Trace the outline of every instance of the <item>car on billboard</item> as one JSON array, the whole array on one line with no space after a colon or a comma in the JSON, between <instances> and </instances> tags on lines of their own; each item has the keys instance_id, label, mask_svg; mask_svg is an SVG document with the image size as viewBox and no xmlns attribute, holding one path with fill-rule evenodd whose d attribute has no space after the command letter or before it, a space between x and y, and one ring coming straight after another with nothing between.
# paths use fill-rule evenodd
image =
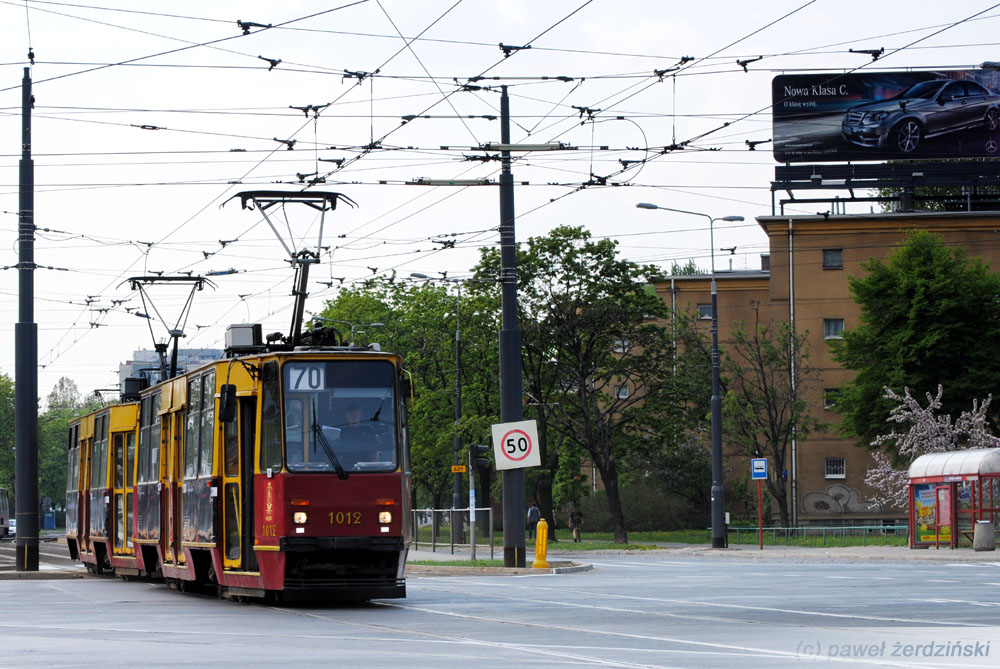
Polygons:
<instances>
[{"instance_id":1,"label":"car on billboard","mask_svg":"<svg viewBox=\"0 0 1000 669\"><path fill-rule=\"evenodd\" d=\"M845 141L858 146L885 149L906 154L914 153L925 139L967 129L982 129L991 133L1000 128L1000 97L974 81L939 79L917 83L893 98L864 104L850 108L844 115L842 123L842 134Z\"/></svg>"}]
</instances>

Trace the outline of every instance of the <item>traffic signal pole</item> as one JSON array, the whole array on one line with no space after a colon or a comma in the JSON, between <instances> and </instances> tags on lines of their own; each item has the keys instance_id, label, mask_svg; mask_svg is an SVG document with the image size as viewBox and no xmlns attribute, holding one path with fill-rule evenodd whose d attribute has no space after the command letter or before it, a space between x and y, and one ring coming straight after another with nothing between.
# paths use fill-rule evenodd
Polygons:
<instances>
[{"instance_id":1,"label":"traffic signal pole","mask_svg":"<svg viewBox=\"0 0 1000 669\"><path fill-rule=\"evenodd\" d=\"M15 328L15 514L17 522L15 571L39 571L39 519L38 476L37 327L33 315L34 275L34 174L31 153L31 111L33 102L30 69L25 66L22 84L22 156L19 162L19 273L19 318Z\"/></svg>"},{"instance_id":2,"label":"traffic signal pole","mask_svg":"<svg viewBox=\"0 0 1000 669\"><path fill-rule=\"evenodd\" d=\"M500 234L502 325L499 344L500 364L501 423L522 421L521 342L517 319L517 301L514 200L514 187L509 150L501 150L500 199ZM508 469L503 471L503 501L504 567L525 567L525 478L523 469ZM501 145L510 146L510 113L507 86L501 86Z\"/></svg>"}]
</instances>

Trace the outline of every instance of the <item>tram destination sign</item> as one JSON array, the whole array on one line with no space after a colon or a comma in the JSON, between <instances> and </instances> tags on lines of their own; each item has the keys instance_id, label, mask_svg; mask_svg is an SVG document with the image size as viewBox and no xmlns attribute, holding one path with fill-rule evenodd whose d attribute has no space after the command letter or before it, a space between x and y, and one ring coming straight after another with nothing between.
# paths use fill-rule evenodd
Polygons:
<instances>
[{"instance_id":1,"label":"tram destination sign","mask_svg":"<svg viewBox=\"0 0 1000 669\"><path fill-rule=\"evenodd\" d=\"M773 156L779 162L831 162L900 159L936 159L982 157L1000 157L1000 70L974 69L779 75L772 80Z\"/></svg>"}]
</instances>

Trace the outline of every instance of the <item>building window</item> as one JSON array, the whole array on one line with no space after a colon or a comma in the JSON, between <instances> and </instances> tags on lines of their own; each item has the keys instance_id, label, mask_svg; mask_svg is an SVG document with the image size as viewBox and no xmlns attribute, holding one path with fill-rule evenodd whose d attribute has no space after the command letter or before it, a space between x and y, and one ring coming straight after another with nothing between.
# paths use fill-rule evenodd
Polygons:
<instances>
[{"instance_id":1,"label":"building window","mask_svg":"<svg viewBox=\"0 0 1000 669\"><path fill-rule=\"evenodd\" d=\"M838 388L824 388L823 393L823 409L833 409L836 405L836 401L839 390Z\"/></svg>"},{"instance_id":2,"label":"building window","mask_svg":"<svg viewBox=\"0 0 1000 669\"><path fill-rule=\"evenodd\" d=\"M841 457L825 458L825 479L846 479L845 466L845 458Z\"/></svg>"},{"instance_id":3,"label":"building window","mask_svg":"<svg viewBox=\"0 0 1000 669\"><path fill-rule=\"evenodd\" d=\"M822 254L822 269L843 269L843 249L839 248L833 249L823 249Z\"/></svg>"},{"instance_id":4,"label":"building window","mask_svg":"<svg viewBox=\"0 0 1000 669\"><path fill-rule=\"evenodd\" d=\"M616 398L621 399L627 399L629 396L629 389L628 384L622 384L620 385L616 385L614 389Z\"/></svg>"},{"instance_id":5,"label":"building window","mask_svg":"<svg viewBox=\"0 0 1000 669\"><path fill-rule=\"evenodd\" d=\"M698 304L698 320L712 320L712 306L709 302L709 304Z\"/></svg>"},{"instance_id":6,"label":"building window","mask_svg":"<svg viewBox=\"0 0 1000 669\"><path fill-rule=\"evenodd\" d=\"M629 343L627 339L623 338L619 338L614 340L613 353L622 354L627 353L629 349Z\"/></svg>"},{"instance_id":7,"label":"building window","mask_svg":"<svg viewBox=\"0 0 1000 669\"><path fill-rule=\"evenodd\" d=\"M844 319L840 318L833 319L824 319L824 339L841 339L844 328Z\"/></svg>"}]
</instances>

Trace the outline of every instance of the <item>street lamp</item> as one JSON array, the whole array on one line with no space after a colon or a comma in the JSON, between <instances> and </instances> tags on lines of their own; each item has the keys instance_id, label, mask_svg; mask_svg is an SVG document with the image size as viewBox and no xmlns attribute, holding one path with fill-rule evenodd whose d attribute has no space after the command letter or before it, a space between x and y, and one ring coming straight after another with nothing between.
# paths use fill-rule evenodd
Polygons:
<instances>
[{"instance_id":1,"label":"street lamp","mask_svg":"<svg viewBox=\"0 0 1000 669\"><path fill-rule=\"evenodd\" d=\"M649 203L639 203L635 206L642 209L656 209L709 218L711 254L711 279L712 345L711 360L712 382L711 413L712 475L711 500L712 548L724 548L726 544L726 536L724 522L724 494L722 464L721 407L719 368L717 289L716 284L714 256L714 236L713 223L718 220L729 222L744 221L744 216L734 215L713 218L707 214L665 207Z\"/></svg>"},{"instance_id":2,"label":"street lamp","mask_svg":"<svg viewBox=\"0 0 1000 669\"><path fill-rule=\"evenodd\" d=\"M462 414L461 377L461 342L460 315L462 279L442 277L432 277L422 273L413 272L409 275L415 279L438 281L457 284L455 344L456 371L455 380L455 404L454 413L455 427L453 465L460 465L460 454L462 447L462 441L459 426ZM453 475L454 481L452 509L458 509L462 504L461 498L462 494L462 474L456 470ZM452 525L454 533L455 522Z\"/></svg>"}]
</instances>

